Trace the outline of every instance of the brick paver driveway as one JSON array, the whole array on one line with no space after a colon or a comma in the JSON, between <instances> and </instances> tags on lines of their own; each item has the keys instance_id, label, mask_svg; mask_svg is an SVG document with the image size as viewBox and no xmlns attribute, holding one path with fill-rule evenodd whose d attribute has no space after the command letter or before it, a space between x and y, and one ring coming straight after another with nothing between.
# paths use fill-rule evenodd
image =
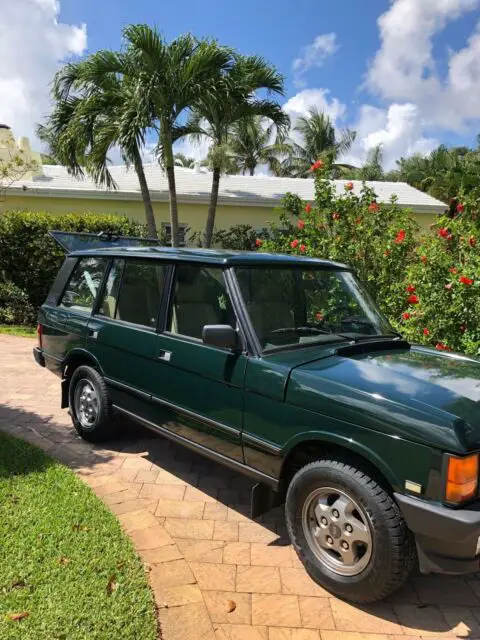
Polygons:
<instances>
[{"instance_id":1,"label":"brick paver driveway","mask_svg":"<svg viewBox=\"0 0 480 640\"><path fill-rule=\"evenodd\" d=\"M131 537L146 565L158 607L163 640L393 640L425 637L480 637L480 579L473 575L469 579L414 576L408 585L387 602L368 607L355 607L334 598L310 580L287 542L281 509L277 509L255 522L248 518L249 481L134 425L129 425L117 439L104 447L96 447L83 442L73 433L67 412L59 410L59 380L34 364L31 354L32 340L0 336L0 429L31 441L72 467L110 507Z\"/></svg>"}]
</instances>

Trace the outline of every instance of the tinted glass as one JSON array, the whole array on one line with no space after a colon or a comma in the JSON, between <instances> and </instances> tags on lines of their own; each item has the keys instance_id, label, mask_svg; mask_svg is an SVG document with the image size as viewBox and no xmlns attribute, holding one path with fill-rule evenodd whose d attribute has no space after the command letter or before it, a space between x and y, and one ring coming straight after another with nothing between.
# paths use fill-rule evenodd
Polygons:
<instances>
[{"instance_id":1,"label":"tinted glass","mask_svg":"<svg viewBox=\"0 0 480 640\"><path fill-rule=\"evenodd\" d=\"M112 247L160 246L161 242L155 239L131 237L105 233L98 234L74 232L52 231L49 233L67 253L79 250L83 250Z\"/></svg>"},{"instance_id":2,"label":"tinted glass","mask_svg":"<svg viewBox=\"0 0 480 640\"><path fill-rule=\"evenodd\" d=\"M253 325L263 349L268 350L280 347L314 342L331 341L334 337L355 339L363 337L388 334L395 335L388 322L376 307L357 279L351 272L322 269L310 269L292 268L286 269L238 268L236 273L242 294Z\"/></svg>"},{"instance_id":3,"label":"tinted glass","mask_svg":"<svg viewBox=\"0 0 480 640\"><path fill-rule=\"evenodd\" d=\"M235 327L235 318L224 281L222 268L209 268L196 265L183 265L176 268L175 280L168 328L171 332L199 339L202 339L202 330L205 325L220 324L229 324Z\"/></svg>"},{"instance_id":4,"label":"tinted glass","mask_svg":"<svg viewBox=\"0 0 480 640\"><path fill-rule=\"evenodd\" d=\"M60 306L71 309L87 312L91 312L99 288L102 280L106 264L106 259L93 257L79 259L67 286L62 296Z\"/></svg>"},{"instance_id":5,"label":"tinted glass","mask_svg":"<svg viewBox=\"0 0 480 640\"><path fill-rule=\"evenodd\" d=\"M116 308L116 319L149 327L155 327L160 307L164 284L166 266L154 260L127 260L124 266Z\"/></svg>"},{"instance_id":6,"label":"tinted glass","mask_svg":"<svg viewBox=\"0 0 480 640\"><path fill-rule=\"evenodd\" d=\"M112 263L107 279L102 299L98 310L98 314L111 318L115 318L119 291L125 262L123 259L115 259Z\"/></svg>"}]
</instances>

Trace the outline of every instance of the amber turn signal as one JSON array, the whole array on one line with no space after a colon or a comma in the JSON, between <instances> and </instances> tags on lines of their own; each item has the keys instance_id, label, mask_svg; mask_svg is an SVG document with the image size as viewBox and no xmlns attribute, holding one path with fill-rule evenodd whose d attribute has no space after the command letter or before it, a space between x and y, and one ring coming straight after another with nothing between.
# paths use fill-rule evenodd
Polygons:
<instances>
[{"instance_id":1,"label":"amber turn signal","mask_svg":"<svg viewBox=\"0 0 480 640\"><path fill-rule=\"evenodd\" d=\"M478 484L479 458L478 453L467 457L456 457L450 456L448 459L448 465L446 491L446 500L455 503L460 503L476 495Z\"/></svg>"}]
</instances>

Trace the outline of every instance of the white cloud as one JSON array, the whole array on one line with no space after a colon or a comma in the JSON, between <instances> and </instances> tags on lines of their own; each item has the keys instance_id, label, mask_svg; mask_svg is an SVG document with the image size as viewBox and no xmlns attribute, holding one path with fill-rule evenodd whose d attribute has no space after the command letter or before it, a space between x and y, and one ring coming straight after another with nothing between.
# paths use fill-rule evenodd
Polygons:
<instances>
[{"instance_id":1,"label":"white cloud","mask_svg":"<svg viewBox=\"0 0 480 640\"><path fill-rule=\"evenodd\" d=\"M334 124L338 120L343 118L346 112L346 105L342 103L336 98L330 98L330 90L322 88L314 88L301 91L288 100L282 107L290 116L293 122L297 117L307 115L308 111L315 108L329 116Z\"/></svg>"},{"instance_id":2,"label":"white cloud","mask_svg":"<svg viewBox=\"0 0 480 640\"><path fill-rule=\"evenodd\" d=\"M52 79L61 62L72 56L79 56L85 51L87 40L86 25L70 25L59 22L60 4L57 0L13 0L1 3L0 24L0 121L12 127L15 136L27 135L33 139L36 125L49 110L50 104L49 92Z\"/></svg>"},{"instance_id":3,"label":"white cloud","mask_svg":"<svg viewBox=\"0 0 480 640\"><path fill-rule=\"evenodd\" d=\"M357 138L350 151L343 159L356 166L361 166L365 161L369 150L379 145L382 146L384 169L389 170L395 168L397 159L417 153L426 154L438 146L439 141L434 138L423 136L423 125L418 107L412 103L397 104L393 103L386 109L382 109L369 105L363 105L360 110L358 119L352 128L357 131Z\"/></svg>"},{"instance_id":4,"label":"white cloud","mask_svg":"<svg viewBox=\"0 0 480 640\"><path fill-rule=\"evenodd\" d=\"M174 148L174 153L183 153L187 157L192 158L197 161L205 160L212 141L209 138L205 137L198 143L192 141L188 136L175 143Z\"/></svg>"},{"instance_id":5,"label":"white cloud","mask_svg":"<svg viewBox=\"0 0 480 640\"><path fill-rule=\"evenodd\" d=\"M372 62L367 75L366 86L384 99L397 102L413 103L417 105L425 124L461 133L474 120L480 119L480 32L477 28L462 51L450 53L448 75L443 79L437 70L433 53L433 38L446 27L449 22L480 7L480 0L395 0L389 10L378 19L381 42L381 46Z\"/></svg>"},{"instance_id":6,"label":"white cloud","mask_svg":"<svg viewBox=\"0 0 480 640\"><path fill-rule=\"evenodd\" d=\"M323 34L316 37L313 42L302 49L300 56L295 59L292 64L292 70L294 75L293 82L296 87L302 88L306 86L303 76L310 69L316 67L321 67L327 58L332 55L338 50L339 46L336 41L336 34L332 32L333 33Z\"/></svg>"}]
</instances>

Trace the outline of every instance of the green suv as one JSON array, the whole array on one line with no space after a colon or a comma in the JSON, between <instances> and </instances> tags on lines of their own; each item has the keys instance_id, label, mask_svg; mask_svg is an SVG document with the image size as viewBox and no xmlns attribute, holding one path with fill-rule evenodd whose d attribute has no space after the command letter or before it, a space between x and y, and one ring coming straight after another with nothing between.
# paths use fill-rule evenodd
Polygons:
<instances>
[{"instance_id":1,"label":"green suv","mask_svg":"<svg viewBox=\"0 0 480 640\"><path fill-rule=\"evenodd\" d=\"M409 344L390 327L350 268L328 261L272 254L162 248L112 240L69 253L39 314L39 347L34 349L35 360L61 377L62 407L69 407L74 426L82 438L95 443L114 435L118 413L256 480L252 496L253 516L283 501L290 540L309 574L329 591L357 603L382 599L404 583L417 559L423 572L463 573L479 571L480 545L479 455L480 431L480 361Z\"/></svg>"}]
</instances>

